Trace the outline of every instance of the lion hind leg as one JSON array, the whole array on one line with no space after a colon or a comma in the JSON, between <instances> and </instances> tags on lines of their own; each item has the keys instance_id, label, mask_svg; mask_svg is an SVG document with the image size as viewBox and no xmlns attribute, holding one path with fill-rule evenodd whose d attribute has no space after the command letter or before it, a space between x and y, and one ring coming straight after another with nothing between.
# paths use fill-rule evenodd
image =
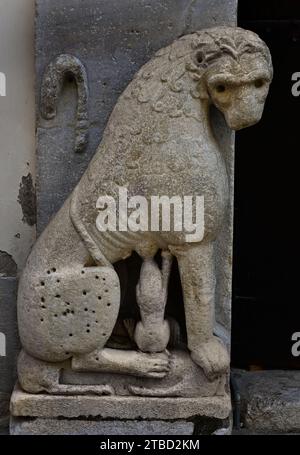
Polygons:
<instances>
[{"instance_id":1,"label":"lion hind leg","mask_svg":"<svg viewBox=\"0 0 300 455\"><path fill-rule=\"evenodd\" d=\"M119 311L120 301L120 290L119 279L114 269L106 267L71 267L60 269L52 269L31 279L30 287L27 291L23 288L20 295L19 316L22 343L25 350L35 357L45 361L56 362L63 361L77 354L85 354L104 347L110 336L115 325Z\"/></svg>"},{"instance_id":2,"label":"lion hind leg","mask_svg":"<svg viewBox=\"0 0 300 455\"><path fill-rule=\"evenodd\" d=\"M61 370L66 366L66 362L56 363L45 362L32 357L22 350L18 359L18 373L20 385L24 391L35 394L42 393L69 395L84 395L88 394L103 395L110 395L114 394L113 388L107 385L94 385L88 386L82 385L61 384L60 381Z\"/></svg>"}]
</instances>

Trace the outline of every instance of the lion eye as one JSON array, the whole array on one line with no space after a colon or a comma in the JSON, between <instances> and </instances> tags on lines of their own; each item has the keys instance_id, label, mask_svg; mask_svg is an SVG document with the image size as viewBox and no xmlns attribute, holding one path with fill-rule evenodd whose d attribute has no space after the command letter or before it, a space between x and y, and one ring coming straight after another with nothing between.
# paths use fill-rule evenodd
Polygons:
<instances>
[{"instance_id":1,"label":"lion eye","mask_svg":"<svg viewBox=\"0 0 300 455\"><path fill-rule=\"evenodd\" d=\"M221 84L220 84L216 86L216 90L218 93L222 93L225 92L226 88L225 85Z\"/></svg>"},{"instance_id":2,"label":"lion eye","mask_svg":"<svg viewBox=\"0 0 300 455\"><path fill-rule=\"evenodd\" d=\"M254 84L256 88L261 88L264 84L264 80L262 79L258 79L254 81Z\"/></svg>"},{"instance_id":3,"label":"lion eye","mask_svg":"<svg viewBox=\"0 0 300 455\"><path fill-rule=\"evenodd\" d=\"M196 55L196 60L198 64L199 64L203 63L204 59L204 57L203 52L199 51Z\"/></svg>"}]
</instances>

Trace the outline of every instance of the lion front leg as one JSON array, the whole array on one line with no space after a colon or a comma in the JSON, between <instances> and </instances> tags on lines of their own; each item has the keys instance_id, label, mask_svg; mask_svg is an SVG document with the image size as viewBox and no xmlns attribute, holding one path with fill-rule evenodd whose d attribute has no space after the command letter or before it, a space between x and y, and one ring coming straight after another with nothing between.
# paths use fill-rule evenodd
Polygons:
<instances>
[{"instance_id":1,"label":"lion front leg","mask_svg":"<svg viewBox=\"0 0 300 455\"><path fill-rule=\"evenodd\" d=\"M224 373L229 369L229 357L226 349L218 338L213 335L215 295L215 272L214 267L213 244L210 242L169 248L176 257L177 257L179 268L183 292L188 340L188 347L191 352L191 356L195 363L202 367L207 377L211 380Z\"/></svg>"}]
</instances>

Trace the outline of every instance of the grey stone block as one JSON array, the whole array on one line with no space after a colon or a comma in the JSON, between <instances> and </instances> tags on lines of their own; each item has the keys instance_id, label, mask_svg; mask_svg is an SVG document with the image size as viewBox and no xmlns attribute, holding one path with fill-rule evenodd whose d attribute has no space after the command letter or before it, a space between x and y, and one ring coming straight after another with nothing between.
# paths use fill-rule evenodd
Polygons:
<instances>
[{"instance_id":1,"label":"grey stone block","mask_svg":"<svg viewBox=\"0 0 300 455\"><path fill-rule=\"evenodd\" d=\"M156 421L97 421L89 420L45 419L40 418L31 420L11 418L10 433L13 435L105 435L109 436L126 435L192 435L194 430L194 425L192 422L178 421L174 422Z\"/></svg>"},{"instance_id":2,"label":"grey stone block","mask_svg":"<svg viewBox=\"0 0 300 455\"><path fill-rule=\"evenodd\" d=\"M18 353L20 349L19 344L17 327L16 306L16 294L17 282L16 278L0 277L0 418L4 416L8 413L10 395L13 389L16 378L16 361Z\"/></svg>"},{"instance_id":3,"label":"grey stone block","mask_svg":"<svg viewBox=\"0 0 300 455\"><path fill-rule=\"evenodd\" d=\"M300 433L300 371L286 371L274 370L272 371L258 371L254 372L236 371L234 375L241 394L241 419L245 427L248 432L267 433Z\"/></svg>"}]
</instances>

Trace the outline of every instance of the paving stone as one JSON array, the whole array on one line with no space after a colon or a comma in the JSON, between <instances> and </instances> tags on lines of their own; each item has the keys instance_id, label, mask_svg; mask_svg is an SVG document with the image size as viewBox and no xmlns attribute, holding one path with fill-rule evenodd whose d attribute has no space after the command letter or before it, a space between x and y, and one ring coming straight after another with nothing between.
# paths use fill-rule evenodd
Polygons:
<instances>
[{"instance_id":1,"label":"paving stone","mask_svg":"<svg viewBox=\"0 0 300 455\"><path fill-rule=\"evenodd\" d=\"M289 433L300 433L300 371L271 370L273 371L258 371L254 372L236 371L234 375L240 390L241 396L241 419L245 427L246 431L256 432Z\"/></svg>"}]
</instances>

